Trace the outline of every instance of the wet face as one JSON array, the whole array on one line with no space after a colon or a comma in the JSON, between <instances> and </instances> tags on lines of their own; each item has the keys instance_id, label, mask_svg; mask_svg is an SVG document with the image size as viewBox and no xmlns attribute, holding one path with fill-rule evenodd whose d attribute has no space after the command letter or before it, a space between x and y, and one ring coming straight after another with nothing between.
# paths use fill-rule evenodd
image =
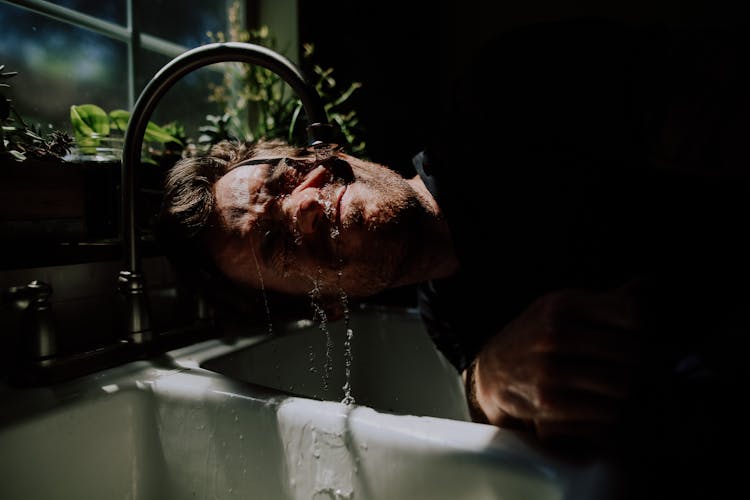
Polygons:
<instances>
[{"instance_id":1,"label":"wet face","mask_svg":"<svg viewBox=\"0 0 750 500\"><path fill-rule=\"evenodd\" d=\"M308 166L291 160L272 161L237 167L221 178L214 187L218 222L211 236L212 250L220 270L233 280L255 287L295 294L306 294L319 287L324 294L334 295L343 291L354 296L367 296L381 291L397 282L400 269L407 259L418 218L425 212L417 194L405 179L387 168L344 155L321 164Z\"/></svg>"}]
</instances>

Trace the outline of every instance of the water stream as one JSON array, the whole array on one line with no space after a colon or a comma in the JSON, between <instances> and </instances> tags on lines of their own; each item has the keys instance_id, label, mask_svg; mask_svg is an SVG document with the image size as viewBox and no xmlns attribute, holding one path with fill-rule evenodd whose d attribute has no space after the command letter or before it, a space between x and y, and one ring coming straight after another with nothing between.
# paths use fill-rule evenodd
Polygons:
<instances>
[{"instance_id":1,"label":"water stream","mask_svg":"<svg viewBox=\"0 0 750 500\"><path fill-rule=\"evenodd\" d=\"M350 313L348 303L348 296L343 288L339 285L339 296L343 308L344 320L344 324L346 331L346 337L344 345L345 351L344 355L345 367L345 383L342 388L344 392L344 397L341 402L347 405L351 405L356 402L351 393L351 370L353 359L352 347L353 331L350 325ZM339 281L343 275L341 268L337 274Z\"/></svg>"},{"instance_id":2,"label":"water stream","mask_svg":"<svg viewBox=\"0 0 750 500\"><path fill-rule=\"evenodd\" d=\"M312 288L308 293L313 313L313 319L318 321L318 325L325 338L325 350L321 380L323 393L327 393L334 365L333 354L334 345L329 326L328 315L324 307L320 278L311 276ZM352 396L351 375L353 359L352 345L353 333L350 322L350 313L347 293L341 285L343 274L343 261L339 255L339 269L337 273L338 297L342 307L345 332L344 351L345 382L342 388L344 394L341 403L348 405L354 404L356 399ZM264 305L269 336L274 333L268 297L259 262L256 254L253 250L253 257ZM331 223L329 233L330 239L337 243L340 236L340 232L331 200L320 197L318 200L322 207L326 217ZM303 245L303 238L297 227L297 219L295 215L292 226L294 245ZM317 373L315 349L311 343L309 353L310 373ZM323 271L318 268L318 277Z\"/></svg>"},{"instance_id":3,"label":"water stream","mask_svg":"<svg viewBox=\"0 0 750 500\"><path fill-rule=\"evenodd\" d=\"M267 292L266 291L265 285L260 267L254 248L252 253L260 286L261 291L264 304L267 324L268 331L269 335L273 335L273 326Z\"/></svg>"},{"instance_id":4,"label":"water stream","mask_svg":"<svg viewBox=\"0 0 750 500\"><path fill-rule=\"evenodd\" d=\"M323 333L325 337L325 351L322 378L322 388L324 392L328 390L328 383L330 379L333 367L333 343L331 334L328 325L328 316L322 304L322 299L320 283L317 279L313 279L313 288L309 293L314 316L314 319L317 319L319 328Z\"/></svg>"}]
</instances>

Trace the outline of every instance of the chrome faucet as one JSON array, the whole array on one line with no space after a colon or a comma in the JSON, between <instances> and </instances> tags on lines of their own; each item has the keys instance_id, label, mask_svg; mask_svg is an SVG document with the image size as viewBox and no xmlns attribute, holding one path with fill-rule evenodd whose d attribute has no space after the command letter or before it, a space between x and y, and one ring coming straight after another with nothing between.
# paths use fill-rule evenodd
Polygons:
<instances>
[{"instance_id":1,"label":"chrome faucet","mask_svg":"<svg viewBox=\"0 0 750 500\"><path fill-rule=\"evenodd\" d=\"M149 307L145 290L145 280L141 267L139 239L135 222L135 173L141 158L141 150L146 127L159 100L175 83L188 73L207 65L224 62L241 62L259 65L273 72L282 78L300 98L309 124L307 128L308 147L332 143L334 127L328 122L325 108L315 88L291 61L271 49L254 44L238 42L208 44L186 51L165 65L148 83L136 101L125 135L122 163L121 191L122 195L121 218L124 259L124 267L118 275L118 290L124 301L125 326L124 338L137 345L154 339L154 334L151 330Z\"/></svg>"}]
</instances>

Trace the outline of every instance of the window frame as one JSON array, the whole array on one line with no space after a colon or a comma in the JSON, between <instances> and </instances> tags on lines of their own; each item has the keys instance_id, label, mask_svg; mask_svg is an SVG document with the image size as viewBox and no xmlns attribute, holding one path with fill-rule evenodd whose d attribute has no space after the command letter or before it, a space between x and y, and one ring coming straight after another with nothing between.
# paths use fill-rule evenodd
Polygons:
<instances>
[{"instance_id":1,"label":"window frame","mask_svg":"<svg viewBox=\"0 0 750 500\"><path fill-rule=\"evenodd\" d=\"M128 93L127 97L128 107L132 109L137 97L136 72L141 49L145 49L158 54L173 58L185 51L189 48L156 36L141 32L135 13L137 8L136 4L137 0L125 0L126 25L123 25L110 21L44 0L0 0L0 1L74 26L92 31L111 39L125 43L127 48L127 85Z\"/></svg>"}]
</instances>

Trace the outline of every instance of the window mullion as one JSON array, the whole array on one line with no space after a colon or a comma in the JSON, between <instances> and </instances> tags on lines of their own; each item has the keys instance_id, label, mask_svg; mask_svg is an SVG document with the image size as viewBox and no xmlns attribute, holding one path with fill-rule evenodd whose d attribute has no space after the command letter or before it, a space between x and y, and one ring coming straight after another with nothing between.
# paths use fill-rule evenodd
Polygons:
<instances>
[{"instance_id":1,"label":"window mullion","mask_svg":"<svg viewBox=\"0 0 750 500\"><path fill-rule=\"evenodd\" d=\"M109 37L125 42L129 41L130 35L130 31L126 27L86 14L43 0L0 0L1 1L41 14L59 21L74 25L74 26L86 28Z\"/></svg>"}]
</instances>

